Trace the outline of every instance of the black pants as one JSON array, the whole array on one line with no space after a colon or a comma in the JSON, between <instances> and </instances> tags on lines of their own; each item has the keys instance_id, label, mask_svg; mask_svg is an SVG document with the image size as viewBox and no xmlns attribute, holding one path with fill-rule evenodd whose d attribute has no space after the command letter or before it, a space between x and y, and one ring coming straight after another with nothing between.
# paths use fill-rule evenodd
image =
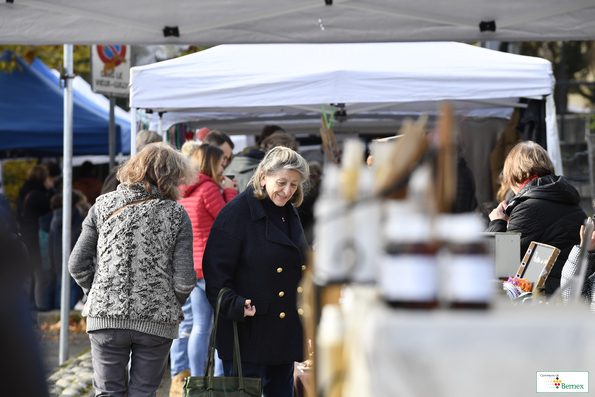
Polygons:
<instances>
[{"instance_id":1,"label":"black pants","mask_svg":"<svg viewBox=\"0 0 595 397\"><path fill-rule=\"evenodd\" d=\"M294 363L275 365L258 364L242 361L242 375L245 377L256 377L261 378L261 382L264 397L294 397ZM233 361L228 361L224 360L223 365L224 373L227 378L233 376Z\"/></svg>"}]
</instances>

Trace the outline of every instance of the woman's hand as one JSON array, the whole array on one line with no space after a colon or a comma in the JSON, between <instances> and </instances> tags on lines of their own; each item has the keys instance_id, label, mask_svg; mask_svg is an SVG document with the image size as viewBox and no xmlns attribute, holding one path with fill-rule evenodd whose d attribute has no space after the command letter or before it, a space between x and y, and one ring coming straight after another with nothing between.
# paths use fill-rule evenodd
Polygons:
<instances>
[{"instance_id":1,"label":"woman's hand","mask_svg":"<svg viewBox=\"0 0 595 397\"><path fill-rule=\"evenodd\" d=\"M245 301L244 310L244 317L250 316L254 316L256 312L256 309L254 305L251 305L251 301L252 300L248 299Z\"/></svg>"},{"instance_id":2,"label":"woman's hand","mask_svg":"<svg viewBox=\"0 0 595 397\"><path fill-rule=\"evenodd\" d=\"M221 183L224 189L225 188L231 188L237 190L238 184L236 179L231 179L224 175Z\"/></svg>"},{"instance_id":3,"label":"woman's hand","mask_svg":"<svg viewBox=\"0 0 595 397\"><path fill-rule=\"evenodd\" d=\"M490 221L493 221L499 219L504 220L508 222L509 218L505 213L504 210L505 210L507 206L506 201L502 201L498 206L498 207L493 210L490 214L489 217Z\"/></svg>"},{"instance_id":4,"label":"woman's hand","mask_svg":"<svg viewBox=\"0 0 595 397\"><path fill-rule=\"evenodd\" d=\"M595 249L595 230L594 230L591 235L590 239L587 243L586 247L588 251L594 251ZM582 225L580 231L581 247L583 244L583 240L585 232L585 227L586 226ZM593 223L593 220L590 218L588 218L587 223Z\"/></svg>"}]
</instances>

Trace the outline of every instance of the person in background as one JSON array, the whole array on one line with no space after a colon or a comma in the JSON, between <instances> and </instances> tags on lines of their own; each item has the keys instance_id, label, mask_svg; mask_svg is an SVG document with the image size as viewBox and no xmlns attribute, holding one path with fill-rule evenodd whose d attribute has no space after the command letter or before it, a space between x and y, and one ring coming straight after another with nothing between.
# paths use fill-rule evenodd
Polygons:
<instances>
[{"instance_id":1,"label":"person in background","mask_svg":"<svg viewBox=\"0 0 595 397\"><path fill-rule=\"evenodd\" d=\"M17 213L19 221L22 240L27 247L29 254L29 268L31 276L31 291L33 295L34 306L41 311L46 311L46 294L48 278L47 274L49 270L43 268L41 253L39 242L39 218L51 211L49 192L53 187L53 181L49 176L47 168L41 165L35 165L29 171L27 179L21 188L17 200Z\"/></svg>"},{"instance_id":2,"label":"person in background","mask_svg":"<svg viewBox=\"0 0 595 397\"><path fill-rule=\"evenodd\" d=\"M256 145L244 148L239 154L244 155L250 153L254 149L261 149L261 145L264 140L271 135L276 132L285 132L285 130L279 126L275 125L265 125L262 130L260 135L256 139Z\"/></svg>"},{"instance_id":3,"label":"person in background","mask_svg":"<svg viewBox=\"0 0 595 397\"><path fill-rule=\"evenodd\" d=\"M52 188L49 189L49 198L56 194L62 193L63 189L62 171L59 165L55 162L50 162L44 164L48 171L49 179L51 180Z\"/></svg>"},{"instance_id":4,"label":"person in background","mask_svg":"<svg viewBox=\"0 0 595 397\"><path fill-rule=\"evenodd\" d=\"M4 194L0 193L0 222L6 222L7 227L10 233L14 235L18 235L18 225L16 216L10 204L10 200Z\"/></svg>"},{"instance_id":5,"label":"person in background","mask_svg":"<svg viewBox=\"0 0 595 397\"><path fill-rule=\"evenodd\" d=\"M83 193L86 197L88 202L92 205L94 204L96 199L101 193L103 185L100 181L96 179L95 166L89 161L85 161L82 165L80 169L80 175L78 179L73 183L73 189L76 189Z\"/></svg>"},{"instance_id":6,"label":"person in background","mask_svg":"<svg viewBox=\"0 0 595 397\"><path fill-rule=\"evenodd\" d=\"M317 161L309 161L310 177L310 185L305 195L303 203L298 209L303 230L307 241L310 246L312 246L314 238L314 206L319 195L323 171L321 163Z\"/></svg>"},{"instance_id":7,"label":"person in background","mask_svg":"<svg viewBox=\"0 0 595 397\"><path fill-rule=\"evenodd\" d=\"M163 138L158 134L154 131L146 130L142 130L137 133L136 140L136 153L139 153L147 144L158 142L162 142ZM120 165L114 167L106 178L103 184L100 194L104 194L110 192L115 191L120 182L117 177L117 172L119 171Z\"/></svg>"},{"instance_id":8,"label":"person in background","mask_svg":"<svg viewBox=\"0 0 595 397\"><path fill-rule=\"evenodd\" d=\"M194 152L198 147L200 147L201 143L196 141L187 141L182 145L181 150L180 150L182 154L188 158L190 158Z\"/></svg>"},{"instance_id":9,"label":"person in background","mask_svg":"<svg viewBox=\"0 0 595 397\"><path fill-rule=\"evenodd\" d=\"M220 210L237 195L236 186L232 180L222 175L224 168L223 164L224 153L220 148L204 143L194 151L191 160L199 170L199 179L197 183L187 186L180 202L186 210L191 220L193 233L194 268L197 274L196 288L192 292L190 297L192 308L193 325L188 343L188 352L191 375L196 376L204 376L207 360L209 339L212 331L213 319L213 312L205 293L205 281L203 277L203 254L211 227Z\"/></svg>"},{"instance_id":10,"label":"person in background","mask_svg":"<svg viewBox=\"0 0 595 397\"><path fill-rule=\"evenodd\" d=\"M211 130L204 138L202 141L202 144L206 144L217 147L223 151L223 167L226 168L231 160L234 147L234 143L228 135L220 131L215 130Z\"/></svg>"},{"instance_id":11,"label":"person in background","mask_svg":"<svg viewBox=\"0 0 595 397\"><path fill-rule=\"evenodd\" d=\"M44 365L38 343L38 339L33 329L33 324L29 305L28 296L23 289L26 277L26 270L23 264L28 262L28 255L27 250L10 223L14 216L11 209L1 205L0 210L0 251L2 255L2 264L0 268L0 330L0 350L2 354L2 364L0 364L0 381L2 385L2 394L6 396L25 396L48 397L48 390Z\"/></svg>"},{"instance_id":12,"label":"person in background","mask_svg":"<svg viewBox=\"0 0 595 397\"><path fill-rule=\"evenodd\" d=\"M61 307L62 265L62 257L63 207L63 194L57 194L51 198L52 216L49 229L49 258L50 272L52 276L52 282L53 299L52 304L53 308L58 309ZM79 202L84 195L79 191L73 190L72 196L71 227L71 249L74 247L80 235L84 218L78 209ZM83 296L83 292L79 285L70 277L68 284L70 287L70 309L72 310L76 304Z\"/></svg>"},{"instance_id":13,"label":"person in background","mask_svg":"<svg viewBox=\"0 0 595 397\"><path fill-rule=\"evenodd\" d=\"M294 136L282 131L278 131L265 138L258 149L254 148L247 153L235 156L229 165L226 169L226 174L234 175L238 185L238 192L241 193L246 189L254 171L260 162L264 157L267 151L275 147L280 146L288 147L294 150L297 150L297 143Z\"/></svg>"},{"instance_id":14,"label":"person in background","mask_svg":"<svg viewBox=\"0 0 595 397\"><path fill-rule=\"evenodd\" d=\"M211 130L209 128L203 127L204 128L200 128L196 133L196 134L195 138L198 143L202 143L202 142L206 136Z\"/></svg>"},{"instance_id":15,"label":"person in background","mask_svg":"<svg viewBox=\"0 0 595 397\"><path fill-rule=\"evenodd\" d=\"M180 323L178 332L179 337L173 341L170 351L170 356L171 382L170 386L169 397L182 397L183 393L183 385L185 378L191 376L189 356L188 353L188 342L193 326L192 301L189 296L182 308L184 315L184 320ZM201 143L196 141L187 141L181 146L181 152L188 160L201 145Z\"/></svg>"},{"instance_id":16,"label":"person in background","mask_svg":"<svg viewBox=\"0 0 595 397\"><path fill-rule=\"evenodd\" d=\"M560 249L561 251L546 280L545 287L545 295L551 295L559 286L563 266L573 246L579 243L579 237L576 233L587 216L580 206L580 194L564 177L555 175L554 167L545 149L530 140L518 144L512 149L505 160L503 172L503 183L514 191L515 195L509 202L503 201L490 213L488 232L514 232L521 233L521 251L524 255L532 241L548 244Z\"/></svg>"},{"instance_id":17,"label":"person in background","mask_svg":"<svg viewBox=\"0 0 595 397\"><path fill-rule=\"evenodd\" d=\"M308 164L298 153L286 147L275 147L267 153L255 172L248 188L220 211L211 229L203 258L203 270L205 277L209 302L215 308L219 291L224 287L232 289L223 294L216 341L219 356L223 361L225 376L233 376L233 335L232 320L237 322L243 377L261 377L264 397L293 396L294 362L303 360L303 331L300 316L304 312L297 307L297 297L302 291L299 285L306 262L308 246L295 208L303 202L304 189L310 174Z\"/></svg>"},{"instance_id":18,"label":"person in background","mask_svg":"<svg viewBox=\"0 0 595 397\"><path fill-rule=\"evenodd\" d=\"M590 304L590 311L595 313L595 230L591 233L586 242L583 239L585 231L585 226L583 225L580 230L580 245L573 246L563 267L560 286L563 290L561 294L564 302L568 303L571 297L572 287L564 288L571 280L577 274L580 256L582 251L581 246L585 243L587 264L587 268L585 272L581 294L584 301ZM593 223L592 219L588 218L587 222Z\"/></svg>"},{"instance_id":19,"label":"person in background","mask_svg":"<svg viewBox=\"0 0 595 397\"><path fill-rule=\"evenodd\" d=\"M119 169L117 176L121 182L116 191L100 196L84 220L82 231L69 259L69 272L88 296L82 315L86 317L94 367L93 384L97 396L154 396L163 378L172 340L178 337L178 325L183 319L182 307L197 281L192 259L192 225L187 213L177 201L180 197L179 188L180 184L191 184L195 177L195 171L188 159L165 143L154 143L146 146ZM128 387L126 385L126 370L130 360Z\"/></svg>"},{"instance_id":20,"label":"person in background","mask_svg":"<svg viewBox=\"0 0 595 397\"><path fill-rule=\"evenodd\" d=\"M457 161L457 184L456 197L452 207L452 213L457 213L472 212L476 210L478 206L478 202L476 196L476 186L474 176L465 159L461 150L459 153Z\"/></svg>"}]
</instances>

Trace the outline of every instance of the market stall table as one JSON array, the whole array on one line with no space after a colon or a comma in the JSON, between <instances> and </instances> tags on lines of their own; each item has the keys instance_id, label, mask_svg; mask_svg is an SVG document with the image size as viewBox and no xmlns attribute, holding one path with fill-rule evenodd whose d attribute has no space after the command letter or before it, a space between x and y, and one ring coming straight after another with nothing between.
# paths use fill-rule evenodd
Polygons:
<instances>
[{"instance_id":1,"label":"market stall table","mask_svg":"<svg viewBox=\"0 0 595 397\"><path fill-rule=\"evenodd\" d=\"M595 319L586 306L555 306L551 304L514 306L502 302L492 309L484 311L460 310L441 310L427 311L397 310L389 307L380 301L360 300L358 305L366 305L368 310L353 310L360 315L359 321L347 322L360 328L356 333L364 336L358 360L367 365L367 389L370 396L526 396L536 392L536 371L595 371L595 341L592 336Z\"/></svg>"}]
</instances>

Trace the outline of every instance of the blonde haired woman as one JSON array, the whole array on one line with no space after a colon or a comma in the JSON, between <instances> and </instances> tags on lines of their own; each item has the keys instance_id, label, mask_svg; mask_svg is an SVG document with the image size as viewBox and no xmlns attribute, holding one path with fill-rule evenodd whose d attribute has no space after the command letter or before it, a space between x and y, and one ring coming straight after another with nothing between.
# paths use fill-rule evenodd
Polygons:
<instances>
[{"instance_id":1,"label":"blonde haired woman","mask_svg":"<svg viewBox=\"0 0 595 397\"><path fill-rule=\"evenodd\" d=\"M191 183L195 176L195 170L184 156L164 143L154 143L145 147L118 171L118 178L121 182L116 191L99 196L84 221L82 231L69 259L69 272L88 296L82 315L87 317L87 331L90 337L94 370L93 383L97 396L150 396L154 394L163 377L172 340L178 337L178 325L183 319L182 306L194 287L196 278L192 260L192 229L190 220L183 206L177 203L180 184ZM130 379L127 389L125 382L126 368L131 356Z\"/></svg>"},{"instance_id":2,"label":"blonde haired woman","mask_svg":"<svg viewBox=\"0 0 595 397\"><path fill-rule=\"evenodd\" d=\"M242 362L243 376L261 378L264 397L293 396L293 362L303 360L303 333L300 318L301 312L296 306L297 295L302 291L297 288L305 269L307 245L296 209L303 201L305 185L309 176L309 165L297 152L285 147L275 147L267 153L254 173L247 189L220 211L212 227L203 258L203 270L207 284L207 296L212 306L216 304L217 295L223 286L232 289L223 295L220 320L217 331L217 346L226 376L232 376L232 359L233 341L232 320L237 321Z\"/></svg>"},{"instance_id":3,"label":"blonde haired woman","mask_svg":"<svg viewBox=\"0 0 595 397\"><path fill-rule=\"evenodd\" d=\"M196 287L191 294L190 298L192 311L193 325L188 341L188 355L190 371L193 376L202 376L205 372L208 350L208 345L213 323L213 311L205 295L205 282L203 276L203 254L211 227L217 215L223 207L237 195L235 183L229 178L222 176L223 170L224 152L218 147L203 143L200 147L196 148L191 157L191 161L195 164L199 172L199 178L198 182L185 188L184 196L180 201L188 213L191 220L194 237L193 243L194 255L194 268L197 273Z\"/></svg>"},{"instance_id":4,"label":"blonde haired woman","mask_svg":"<svg viewBox=\"0 0 595 397\"><path fill-rule=\"evenodd\" d=\"M545 289L546 295L550 295L559 287L562 269L572 247L580 242L579 236L576 232L582 225L586 215L579 205L580 197L578 191L561 176L555 176L554 167L545 149L532 141L526 141L518 144L512 149L505 161L502 181L503 185L511 187L515 195L509 202L503 201L491 212L488 232L521 232L521 251L524 255L532 240L558 247L561 251L546 280Z\"/></svg>"}]
</instances>

